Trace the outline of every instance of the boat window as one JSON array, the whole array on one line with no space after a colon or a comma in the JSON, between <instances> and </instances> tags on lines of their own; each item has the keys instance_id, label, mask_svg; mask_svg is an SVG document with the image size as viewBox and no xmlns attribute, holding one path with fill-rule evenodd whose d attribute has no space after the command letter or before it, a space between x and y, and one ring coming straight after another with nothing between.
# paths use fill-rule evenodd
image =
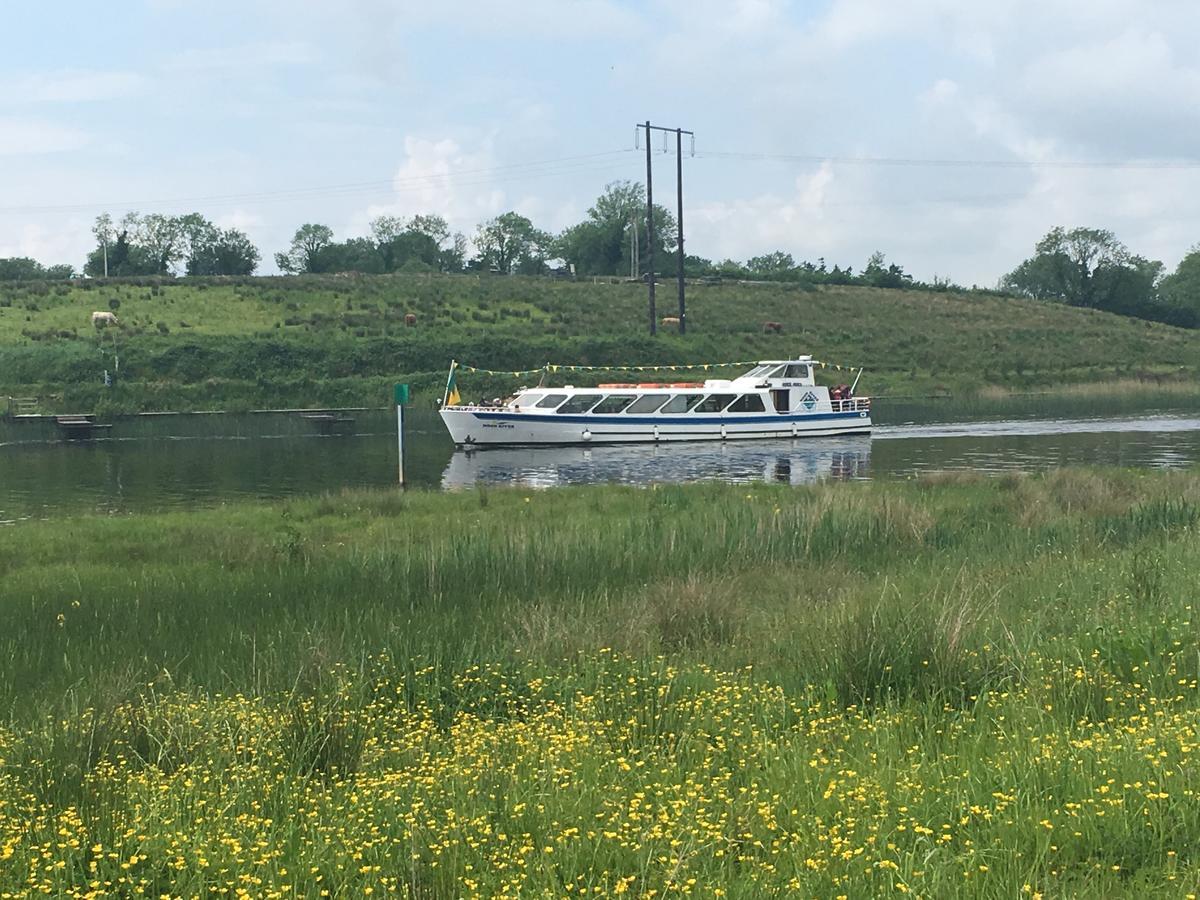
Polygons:
<instances>
[{"instance_id":1,"label":"boat window","mask_svg":"<svg viewBox=\"0 0 1200 900\"><path fill-rule=\"evenodd\" d=\"M768 378L782 378L786 367L787 366L778 366L772 367L761 377Z\"/></svg>"},{"instance_id":2,"label":"boat window","mask_svg":"<svg viewBox=\"0 0 1200 900\"><path fill-rule=\"evenodd\" d=\"M609 395L602 400L591 412L601 414L610 414L619 413L626 409L637 398L633 395Z\"/></svg>"},{"instance_id":3,"label":"boat window","mask_svg":"<svg viewBox=\"0 0 1200 900\"><path fill-rule=\"evenodd\" d=\"M741 377L750 378L765 375L772 367L769 365L758 365Z\"/></svg>"},{"instance_id":4,"label":"boat window","mask_svg":"<svg viewBox=\"0 0 1200 900\"><path fill-rule=\"evenodd\" d=\"M785 377L791 379L806 379L809 375L809 367L805 364L792 364L787 366Z\"/></svg>"},{"instance_id":5,"label":"boat window","mask_svg":"<svg viewBox=\"0 0 1200 900\"><path fill-rule=\"evenodd\" d=\"M566 399L566 395L561 393L557 394L552 393L545 396L535 404L537 408L552 408L556 407Z\"/></svg>"},{"instance_id":6,"label":"boat window","mask_svg":"<svg viewBox=\"0 0 1200 900\"><path fill-rule=\"evenodd\" d=\"M557 409L558 413L585 413L603 397L599 394L578 394L567 400L567 402Z\"/></svg>"},{"instance_id":7,"label":"boat window","mask_svg":"<svg viewBox=\"0 0 1200 900\"><path fill-rule=\"evenodd\" d=\"M660 411L662 413L673 414L689 412L693 407L703 399L703 395L680 394L673 397L670 400Z\"/></svg>"},{"instance_id":8,"label":"boat window","mask_svg":"<svg viewBox=\"0 0 1200 900\"><path fill-rule=\"evenodd\" d=\"M533 406L541 399L543 395L539 393L526 393L517 397L513 405L519 408L524 408Z\"/></svg>"},{"instance_id":9,"label":"boat window","mask_svg":"<svg viewBox=\"0 0 1200 900\"><path fill-rule=\"evenodd\" d=\"M747 394L739 397L729 406L727 411L735 413L757 412L761 412L765 411L765 406L761 395L757 394Z\"/></svg>"},{"instance_id":10,"label":"boat window","mask_svg":"<svg viewBox=\"0 0 1200 900\"><path fill-rule=\"evenodd\" d=\"M694 411L697 413L718 413L736 399L736 395L728 394L715 394L707 397Z\"/></svg>"},{"instance_id":11,"label":"boat window","mask_svg":"<svg viewBox=\"0 0 1200 900\"><path fill-rule=\"evenodd\" d=\"M644 414L656 412L669 399L670 395L666 394L649 394L637 398L625 411L626 413L639 414Z\"/></svg>"}]
</instances>

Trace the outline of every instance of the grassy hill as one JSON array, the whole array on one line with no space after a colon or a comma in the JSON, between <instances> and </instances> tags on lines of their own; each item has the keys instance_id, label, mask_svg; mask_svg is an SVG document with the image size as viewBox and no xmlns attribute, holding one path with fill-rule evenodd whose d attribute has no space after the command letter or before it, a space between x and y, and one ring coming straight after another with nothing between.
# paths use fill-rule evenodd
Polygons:
<instances>
[{"instance_id":1,"label":"grassy hill","mask_svg":"<svg viewBox=\"0 0 1200 900\"><path fill-rule=\"evenodd\" d=\"M42 409L122 410L246 408L270 406L384 405L393 380L410 380L425 399L437 394L450 358L488 369L527 369L551 362L593 365L688 363L774 358L803 351L827 361L868 367L862 388L880 396L971 393L991 385L1022 389L1133 378L1191 377L1200 367L1200 342L1194 332L1094 311L991 295L833 287L806 290L785 285L688 285L689 334L663 328L654 339L646 334L646 287L627 283L571 283L513 277L397 275L272 278L48 282L0 285L0 396L38 396ZM116 306L122 325L99 332L90 324L91 312ZM673 283L659 288L659 315L672 315L676 301ZM112 388L103 387L103 371L114 367L114 354L120 357L120 378ZM764 334L765 321L782 322L783 334ZM492 391L493 385L476 381L467 390ZM405 314L416 316L416 326L405 327Z\"/></svg>"}]
</instances>

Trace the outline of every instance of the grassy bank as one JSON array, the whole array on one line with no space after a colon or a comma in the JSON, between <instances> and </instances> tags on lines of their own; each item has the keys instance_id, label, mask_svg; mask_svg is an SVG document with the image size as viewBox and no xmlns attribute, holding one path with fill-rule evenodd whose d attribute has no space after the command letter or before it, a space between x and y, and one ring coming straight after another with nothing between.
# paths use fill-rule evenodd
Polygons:
<instances>
[{"instance_id":1,"label":"grassy bank","mask_svg":"<svg viewBox=\"0 0 1200 900\"><path fill-rule=\"evenodd\" d=\"M7 627L0 636L0 694L8 719L0 737L0 892L186 895L214 890L276 896L397 892L411 897L608 895L861 896L903 891L926 896L1176 896L1197 888L1200 634L1194 626L1200 475L1065 471L1034 478L941 477L900 484L570 489L541 495L503 489L450 495L376 493L130 518L82 518L12 527L0 545L0 588Z\"/></svg>"},{"instance_id":2,"label":"grassy bank","mask_svg":"<svg viewBox=\"0 0 1200 900\"><path fill-rule=\"evenodd\" d=\"M1024 390L1126 378L1159 381L1195 376L1200 350L1187 331L1103 313L998 296L842 287L806 291L784 285L695 285L689 288L689 334L645 335L645 287L636 284L555 282L537 279L464 276L310 277L178 281L37 283L0 286L0 395L37 396L46 410L240 409L298 405L357 406L385 402L390 382L407 379L430 398L438 392L451 357L492 369L528 369L550 361L589 365L693 363L771 358L805 351L828 361L869 367L862 389L881 395L973 394L988 385ZM97 334L90 324L90 313L116 305L123 326ZM120 356L120 375L114 388L103 387L103 371L114 369L114 356ZM513 385L475 381L467 389L489 394ZM783 335L762 333L766 321L783 323Z\"/></svg>"}]
</instances>

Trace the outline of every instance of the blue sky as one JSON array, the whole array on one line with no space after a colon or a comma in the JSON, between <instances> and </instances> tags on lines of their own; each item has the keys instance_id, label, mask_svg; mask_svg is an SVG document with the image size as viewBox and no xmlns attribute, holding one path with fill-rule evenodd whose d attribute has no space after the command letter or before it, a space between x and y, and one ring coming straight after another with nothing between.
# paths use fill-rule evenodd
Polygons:
<instances>
[{"instance_id":1,"label":"blue sky","mask_svg":"<svg viewBox=\"0 0 1200 900\"><path fill-rule=\"evenodd\" d=\"M91 244L90 223L100 211L199 212L248 232L269 260L302 221L325 222L340 236L363 234L375 214L440 213L470 237L479 221L514 207L551 231L578 221L608 180L644 178L644 156L633 149L635 121L694 129L697 155L684 158L688 252L741 259L775 249L860 267L876 248L920 277L989 285L1020 261L1050 226L1084 224L1111 228L1135 251L1174 265L1200 235L1200 75L1191 44L1200 30L1200 4L1170 0L991 0L827 0L823 2L546 0L523 3L454 0L438 4L372 0L131 0L102 15L83 1L21 5L7 12L5 51L0 57L0 253L80 265ZM655 152L656 196L673 203L674 157ZM980 161L990 165L937 165L866 162L862 159Z\"/></svg>"}]
</instances>

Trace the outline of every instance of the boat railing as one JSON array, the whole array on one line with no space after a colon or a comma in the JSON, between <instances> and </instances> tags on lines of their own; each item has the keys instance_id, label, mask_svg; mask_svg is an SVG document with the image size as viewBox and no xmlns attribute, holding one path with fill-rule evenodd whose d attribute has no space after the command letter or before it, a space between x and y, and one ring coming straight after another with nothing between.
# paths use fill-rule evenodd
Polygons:
<instances>
[{"instance_id":1,"label":"boat railing","mask_svg":"<svg viewBox=\"0 0 1200 900\"><path fill-rule=\"evenodd\" d=\"M852 398L839 400L835 399L830 401L833 412L850 412L869 411L871 404L870 398L862 397L864 398Z\"/></svg>"}]
</instances>

